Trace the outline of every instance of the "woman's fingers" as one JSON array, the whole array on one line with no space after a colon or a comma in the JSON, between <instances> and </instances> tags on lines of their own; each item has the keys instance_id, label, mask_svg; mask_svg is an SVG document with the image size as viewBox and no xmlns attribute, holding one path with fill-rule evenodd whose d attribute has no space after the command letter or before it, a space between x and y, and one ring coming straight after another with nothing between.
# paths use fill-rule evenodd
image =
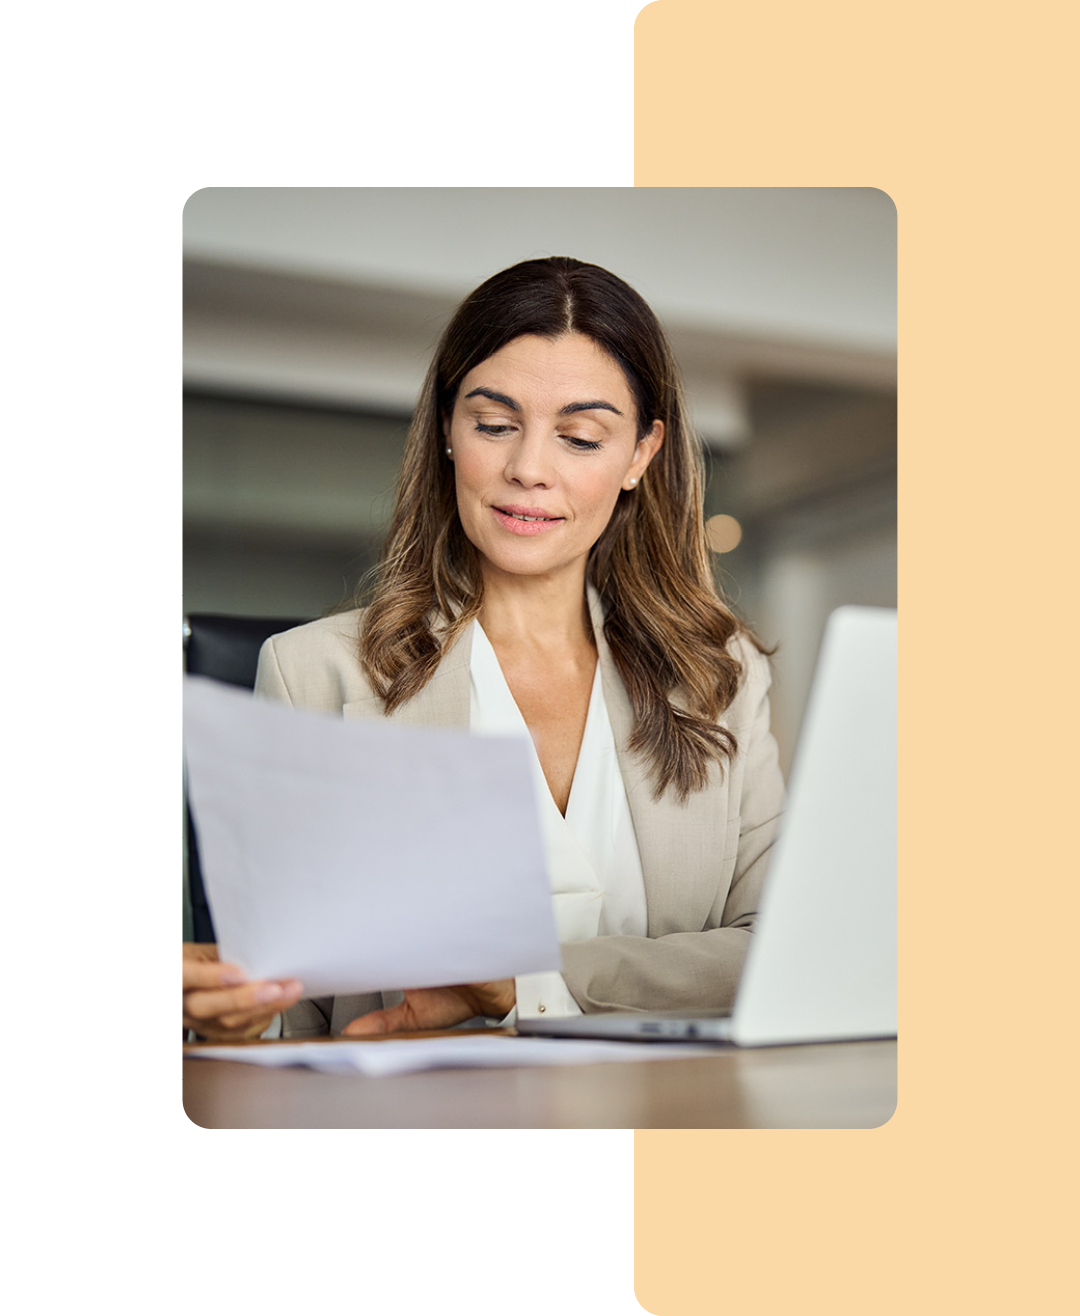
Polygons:
<instances>
[{"instance_id":1,"label":"woman's fingers","mask_svg":"<svg viewBox=\"0 0 1080 1316\"><path fill-rule=\"evenodd\" d=\"M241 987L231 987L221 991L194 991L185 996L183 1007L197 1019L210 1019L254 1011L261 1005L274 1005L271 1014L277 1012L283 1000L299 1000L303 985L294 978L283 983L258 982L245 984Z\"/></svg>"},{"instance_id":2,"label":"woman's fingers","mask_svg":"<svg viewBox=\"0 0 1080 1316\"><path fill-rule=\"evenodd\" d=\"M231 1015L206 1021L193 1019L185 1015L183 1019L184 1028L195 1033L195 1042L240 1042L256 1039L263 1035L274 1020L276 1012L261 1012L253 1014Z\"/></svg>"},{"instance_id":3,"label":"woman's fingers","mask_svg":"<svg viewBox=\"0 0 1080 1316\"><path fill-rule=\"evenodd\" d=\"M206 1038L214 1030L250 1029L262 1022L261 1033L278 1012L298 1003L304 991L304 984L292 977L282 983L254 982L220 991L189 991L184 993L182 1013L184 1028L192 1028Z\"/></svg>"},{"instance_id":4,"label":"woman's fingers","mask_svg":"<svg viewBox=\"0 0 1080 1316\"><path fill-rule=\"evenodd\" d=\"M343 1030L343 1036L372 1036L417 1029L417 1025L412 1019L411 1011L404 1002L394 1007L368 1013L350 1022Z\"/></svg>"},{"instance_id":5,"label":"woman's fingers","mask_svg":"<svg viewBox=\"0 0 1080 1316\"><path fill-rule=\"evenodd\" d=\"M266 1029L276 1014L296 1004L303 992L302 983L296 979L247 982L245 973L237 966L220 963L216 945L183 943L183 1025L209 1040L241 1040L259 1035Z\"/></svg>"},{"instance_id":6,"label":"woman's fingers","mask_svg":"<svg viewBox=\"0 0 1080 1316\"><path fill-rule=\"evenodd\" d=\"M185 958L183 965L183 987L185 991L195 989L209 989L236 986L245 983L246 975L237 966L207 961L190 960Z\"/></svg>"},{"instance_id":7,"label":"woman's fingers","mask_svg":"<svg viewBox=\"0 0 1080 1316\"><path fill-rule=\"evenodd\" d=\"M185 990L192 989L238 986L246 981L246 975L238 966L220 962L216 944L183 943L183 985Z\"/></svg>"},{"instance_id":8,"label":"woman's fingers","mask_svg":"<svg viewBox=\"0 0 1080 1316\"><path fill-rule=\"evenodd\" d=\"M200 1039L215 1042L240 1042L257 1038L264 1033L274 1017L273 1013L262 1013L255 1014L232 1015L209 1021L196 1021L184 1016L185 1027L194 1029Z\"/></svg>"},{"instance_id":9,"label":"woman's fingers","mask_svg":"<svg viewBox=\"0 0 1080 1316\"><path fill-rule=\"evenodd\" d=\"M436 1030L450 1027L473 1016L476 1012L467 999L467 989L462 987L407 989L404 1001L396 1006L366 1014L348 1024L343 1031L344 1036L367 1036L409 1031Z\"/></svg>"}]
</instances>

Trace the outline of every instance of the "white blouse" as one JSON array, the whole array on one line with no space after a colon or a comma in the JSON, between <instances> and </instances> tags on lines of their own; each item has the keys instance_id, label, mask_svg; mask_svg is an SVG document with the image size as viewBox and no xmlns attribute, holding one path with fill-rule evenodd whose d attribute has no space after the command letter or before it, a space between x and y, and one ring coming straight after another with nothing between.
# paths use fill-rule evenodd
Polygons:
<instances>
[{"instance_id":1,"label":"white blouse","mask_svg":"<svg viewBox=\"0 0 1080 1316\"><path fill-rule=\"evenodd\" d=\"M556 925L561 944L603 935L647 935L647 906L639 853L597 665L585 728L565 816L554 802L534 748L532 758L539 814L553 896ZM529 731L504 677L496 655L479 622L473 622L470 668L470 730L484 734L525 734ZM560 973L520 975L516 980L518 1014L524 1017L581 1014Z\"/></svg>"}]
</instances>

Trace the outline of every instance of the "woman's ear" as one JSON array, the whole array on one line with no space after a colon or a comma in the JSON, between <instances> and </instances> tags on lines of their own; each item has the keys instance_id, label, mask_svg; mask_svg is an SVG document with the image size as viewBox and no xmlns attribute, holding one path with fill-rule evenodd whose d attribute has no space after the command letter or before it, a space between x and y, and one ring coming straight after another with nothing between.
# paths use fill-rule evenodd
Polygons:
<instances>
[{"instance_id":1,"label":"woman's ear","mask_svg":"<svg viewBox=\"0 0 1080 1316\"><path fill-rule=\"evenodd\" d=\"M624 490L632 489L637 485L648 466L663 444L665 433L664 422L656 419L650 429L637 443L634 457L622 486Z\"/></svg>"},{"instance_id":2,"label":"woman's ear","mask_svg":"<svg viewBox=\"0 0 1080 1316\"><path fill-rule=\"evenodd\" d=\"M665 436L665 427L663 421L656 419L649 432L639 443L639 450L642 444L649 445L649 450L645 465L647 466L655 456L662 446Z\"/></svg>"}]
</instances>

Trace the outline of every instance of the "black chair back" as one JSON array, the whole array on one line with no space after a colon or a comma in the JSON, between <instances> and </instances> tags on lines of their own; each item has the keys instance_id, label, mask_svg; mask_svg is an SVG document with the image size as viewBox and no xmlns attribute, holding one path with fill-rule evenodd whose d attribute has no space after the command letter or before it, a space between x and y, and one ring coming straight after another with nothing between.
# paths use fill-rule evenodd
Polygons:
<instances>
[{"instance_id":1,"label":"black chair back","mask_svg":"<svg viewBox=\"0 0 1080 1316\"><path fill-rule=\"evenodd\" d=\"M192 614L184 618L184 659L186 672L248 689L254 688L259 652L263 642L271 636L300 624L307 619L242 617L217 614ZM190 811L186 809L188 860L188 879L194 940L198 942L214 942L215 935L201 875L196 834Z\"/></svg>"}]
</instances>

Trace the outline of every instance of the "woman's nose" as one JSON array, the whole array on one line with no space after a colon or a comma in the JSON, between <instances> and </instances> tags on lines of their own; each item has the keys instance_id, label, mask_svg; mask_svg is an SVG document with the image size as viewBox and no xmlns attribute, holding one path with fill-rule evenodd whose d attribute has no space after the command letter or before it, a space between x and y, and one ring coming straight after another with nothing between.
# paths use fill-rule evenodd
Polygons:
<instances>
[{"instance_id":1,"label":"woman's nose","mask_svg":"<svg viewBox=\"0 0 1080 1316\"><path fill-rule=\"evenodd\" d=\"M526 487L549 487L553 479L551 447L545 436L536 432L527 431L516 440L510 450L505 470L506 479Z\"/></svg>"}]
</instances>

